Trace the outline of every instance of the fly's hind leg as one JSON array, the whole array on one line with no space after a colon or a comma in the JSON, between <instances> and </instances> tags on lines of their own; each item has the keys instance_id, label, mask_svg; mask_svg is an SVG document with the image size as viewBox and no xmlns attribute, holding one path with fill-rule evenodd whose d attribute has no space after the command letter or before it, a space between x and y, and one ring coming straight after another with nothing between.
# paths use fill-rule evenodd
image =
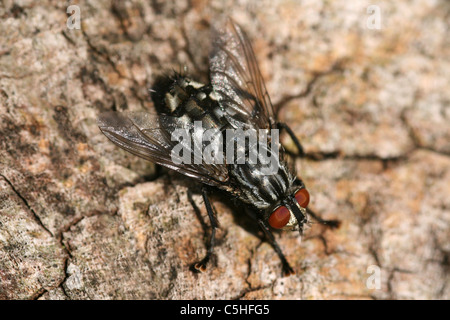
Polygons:
<instances>
[{"instance_id":1,"label":"fly's hind leg","mask_svg":"<svg viewBox=\"0 0 450 320\"><path fill-rule=\"evenodd\" d=\"M210 221L211 229L211 233L209 241L207 245L207 252L204 258L198 262L193 264L193 270L198 272L202 272L206 271L206 267L212 256L214 252L215 238L216 230L218 227L218 222L213 208L209 200L208 194L206 188L202 188L202 195L204 202L208 215ZM191 202L195 205L193 201ZM207 228L204 226L205 230Z\"/></svg>"},{"instance_id":2,"label":"fly's hind leg","mask_svg":"<svg viewBox=\"0 0 450 320\"><path fill-rule=\"evenodd\" d=\"M264 233L267 239L278 255L282 263L283 274L287 276L289 276L295 274L295 273L291 266L290 266L281 249L277 243L272 233L266 224L262 219L258 219L258 223L260 227Z\"/></svg>"}]
</instances>

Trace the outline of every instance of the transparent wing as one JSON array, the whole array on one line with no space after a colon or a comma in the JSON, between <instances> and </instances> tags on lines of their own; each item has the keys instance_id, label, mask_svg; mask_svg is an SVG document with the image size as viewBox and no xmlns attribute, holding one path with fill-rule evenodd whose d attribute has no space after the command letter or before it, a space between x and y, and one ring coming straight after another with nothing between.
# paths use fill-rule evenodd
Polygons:
<instances>
[{"instance_id":1,"label":"transparent wing","mask_svg":"<svg viewBox=\"0 0 450 320\"><path fill-rule=\"evenodd\" d=\"M224 26L218 27L213 31L213 41L212 50L210 56L210 64L211 80L214 90L219 96L220 102L228 116L231 123L238 122L247 124L257 128L274 128L276 123L273 108L256 60L251 44L247 36L241 28L229 18L227 20Z\"/></svg>"},{"instance_id":2,"label":"transparent wing","mask_svg":"<svg viewBox=\"0 0 450 320\"><path fill-rule=\"evenodd\" d=\"M174 158L172 151L176 146L188 142L185 140L181 141L172 138L172 132L177 129L181 129L192 132L193 125L185 122L179 118L142 112L126 113L111 112L101 113L98 119L98 126L105 136L118 146L127 151L142 158L174 170L185 175L196 179L206 184L214 186L219 186L228 180L228 172L226 165L213 163L207 164L203 162L200 164L195 164L193 154L202 149L195 149L195 144L182 145L191 150L192 157L190 163L181 163Z\"/></svg>"}]
</instances>

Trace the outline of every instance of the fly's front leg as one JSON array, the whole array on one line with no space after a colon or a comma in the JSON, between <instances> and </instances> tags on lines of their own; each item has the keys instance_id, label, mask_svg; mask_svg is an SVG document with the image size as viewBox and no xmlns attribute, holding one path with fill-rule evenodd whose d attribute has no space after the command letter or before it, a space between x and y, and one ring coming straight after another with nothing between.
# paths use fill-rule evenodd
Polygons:
<instances>
[{"instance_id":1,"label":"fly's front leg","mask_svg":"<svg viewBox=\"0 0 450 320\"><path fill-rule=\"evenodd\" d=\"M308 208L306 208L308 215L312 216L315 220L324 225L332 229L335 229L339 227L341 222L340 221L335 219L329 220L324 219L320 217L320 216L310 209Z\"/></svg>"},{"instance_id":2,"label":"fly's front leg","mask_svg":"<svg viewBox=\"0 0 450 320\"><path fill-rule=\"evenodd\" d=\"M298 156L302 158L306 156L303 147L298 139L290 127L285 123L277 122L277 126L279 130L285 129L288 134L293 141L296 146L298 150ZM320 223L321 223L333 229L339 227L340 225L340 221L338 220L326 220L322 218L317 214L313 211L307 207L307 211L309 215L310 215L316 220ZM299 179L297 177L296 181L298 185L304 186L303 182Z\"/></svg>"},{"instance_id":3,"label":"fly's front leg","mask_svg":"<svg viewBox=\"0 0 450 320\"><path fill-rule=\"evenodd\" d=\"M298 139L292 130L286 123L278 122L277 124L277 128L281 131L282 129L286 130L286 131L295 144L298 151L298 156L302 158L305 157L305 153L303 147Z\"/></svg>"},{"instance_id":4,"label":"fly's front leg","mask_svg":"<svg viewBox=\"0 0 450 320\"><path fill-rule=\"evenodd\" d=\"M282 265L283 273L287 276L289 276L295 274L295 273L291 266L290 266L281 249L277 243L272 233L269 229L265 222L261 219L258 219L258 223L260 227L263 231L266 237L278 255L282 263Z\"/></svg>"},{"instance_id":5,"label":"fly's front leg","mask_svg":"<svg viewBox=\"0 0 450 320\"><path fill-rule=\"evenodd\" d=\"M208 194L206 188L202 188L202 195L208 215L212 229L210 238L209 243L207 246L207 252L205 256L201 261L197 262L194 266L195 270L203 272L206 270L206 266L210 259L213 254L215 242L215 238L216 228L218 228L218 224L216 216L212 206L209 200Z\"/></svg>"},{"instance_id":6,"label":"fly's front leg","mask_svg":"<svg viewBox=\"0 0 450 320\"><path fill-rule=\"evenodd\" d=\"M339 227L341 222L340 221L335 219L329 220L324 219L322 218L316 213L311 209L307 207L306 209L308 214L309 215L318 222L332 229L338 228ZM305 186L302 180L298 178L296 178L295 183L298 187L300 187L304 188Z\"/></svg>"}]
</instances>

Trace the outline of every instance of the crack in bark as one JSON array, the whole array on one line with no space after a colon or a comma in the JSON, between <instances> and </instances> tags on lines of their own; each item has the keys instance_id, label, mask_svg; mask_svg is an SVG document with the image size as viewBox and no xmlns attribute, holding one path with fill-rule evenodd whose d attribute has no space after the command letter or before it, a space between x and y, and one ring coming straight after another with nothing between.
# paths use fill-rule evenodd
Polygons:
<instances>
[{"instance_id":1,"label":"crack in bark","mask_svg":"<svg viewBox=\"0 0 450 320\"><path fill-rule=\"evenodd\" d=\"M42 222L36 213L31 207L25 197L23 197L20 193L14 186L8 178L2 174L0 174L10 187L13 191L22 201L32 214L34 219L51 237L56 239L60 245L67 254L67 256L64 260L64 278L56 285L48 288L42 287L35 293L30 296L30 300L37 300L43 296L51 290L56 288L60 288L65 296L69 299L70 298L65 289L64 284L69 276L70 276L67 272L68 265L69 259L73 258L68 246L65 245L64 242L63 232L68 231L71 226L75 225L85 218L92 216L97 214L84 215L72 221L67 225L61 228L55 236Z\"/></svg>"},{"instance_id":2,"label":"crack in bark","mask_svg":"<svg viewBox=\"0 0 450 320\"><path fill-rule=\"evenodd\" d=\"M0 177L2 177L10 187L14 193L18 196L31 213L34 219L38 224L41 227L53 238L57 240L60 245L67 254L67 256L64 260L64 277L59 284L48 288L43 287L29 297L32 300L36 300L40 298L44 295L50 290L57 288L61 288L64 295L70 300L70 297L64 288L64 284L70 275L69 275L67 271L69 260L73 258L69 246L64 243L64 238L63 233L68 231L73 226L77 224L85 218L90 217L97 215L106 214L99 211L95 211L81 216L73 220L64 226L59 229L55 236L42 222L39 217L36 213L31 207L25 197L21 195L19 191L15 188L11 181L4 175L0 173ZM117 209L113 214L117 214Z\"/></svg>"},{"instance_id":3,"label":"crack in bark","mask_svg":"<svg viewBox=\"0 0 450 320\"><path fill-rule=\"evenodd\" d=\"M408 270L403 269L395 267L389 270L389 274L387 282L387 291L390 300L394 300L398 298L397 297L395 290L393 288L393 284L395 273L399 273L414 274L415 272Z\"/></svg>"},{"instance_id":4,"label":"crack in bark","mask_svg":"<svg viewBox=\"0 0 450 320\"><path fill-rule=\"evenodd\" d=\"M61 31L61 33L66 40L72 45L76 47L77 45L75 41L67 34L67 30L65 29Z\"/></svg>"},{"instance_id":5,"label":"crack in bark","mask_svg":"<svg viewBox=\"0 0 450 320\"><path fill-rule=\"evenodd\" d=\"M82 31L83 36L88 46L91 50L93 53L102 58L109 64L117 75L121 78L133 81L135 80L131 78L129 78L121 73L117 68L114 61L111 58L107 52L102 52L102 50L93 45L91 40L89 36L84 29L81 29Z\"/></svg>"},{"instance_id":6,"label":"crack in bark","mask_svg":"<svg viewBox=\"0 0 450 320\"><path fill-rule=\"evenodd\" d=\"M62 246L67 253L67 256L64 261L64 277L59 284L53 288L60 288L65 296L69 299L71 299L64 285L67 280L70 276L67 271L70 260L73 259L73 256L69 245L64 238L64 232L69 231L71 227L76 225L86 218L97 216L104 214L110 214L103 212L97 211L93 211L93 212L83 215L73 220L69 223L58 230L57 237L61 246ZM117 216L117 209L112 214Z\"/></svg>"},{"instance_id":7,"label":"crack in bark","mask_svg":"<svg viewBox=\"0 0 450 320\"><path fill-rule=\"evenodd\" d=\"M40 288L37 292L32 295L31 294L30 300L40 300L38 299L42 297L42 296L48 292L48 290L44 288Z\"/></svg>"},{"instance_id":8,"label":"crack in bark","mask_svg":"<svg viewBox=\"0 0 450 320\"><path fill-rule=\"evenodd\" d=\"M247 288L244 288L236 297L229 299L232 300L240 300L244 299L247 294L249 293L258 291L270 288L272 288L272 292L277 279L273 280L271 283L264 285L260 285L255 287L254 288L249 280L249 278L252 273L252 261L254 261L257 253L256 252L261 245L267 241L261 240L257 245L250 250L250 256L247 260L248 271L246 276L244 280L247 285Z\"/></svg>"},{"instance_id":9,"label":"crack in bark","mask_svg":"<svg viewBox=\"0 0 450 320\"><path fill-rule=\"evenodd\" d=\"M311 93L314 86L319 79L324 76L331 74L335 72L341 72L345 70L343 66L345 62L344 60L337 60L328 70L316 72L313 72L313 78L307 83L306 88L302 91L298 93L293 95L289 95L282 98L277 102L273 104L273 107L276 115L278 115L283 106L294 99L306 97Z\"/></svg>"},{"instance_id":10,"label":"crack in bark","mask_svg":"<svg viewBox=\"0 0 450 320\"><path fill-rule=\"evenodd\" d=\"M26 207L31 212L32 216L39 226L43 228L51 237L55 237L54 236L50 230L44 225L40 218L34 210L30 205L25 197L21 195L21 194L15 187L12 183L5 175L1 174L0 175L6 182L10 187L14 193L18 196Z\"/></svg>"},{"instance_id":11,"label":"crack in bark","mask_svg":"<svg viewBox=\"0 0 450 320\"><path fill-rule=\"evenodd\" d=\"M433 262L438 264L442 271L441 271L444 275L444 279L450 279L450 250L446 249L440 244L435 232L431 230L430 234L433 240L434 248L438 255L438 257L434 259L430 259L429 262ZM444 295L447 287L449 285L449 281L443 281L442 285L438 292L439 296L445 299Z\"/></svg>"},{"instance_id":12,"label":"crack in bark","mask_svg":"<svg viewBox=\"0 0 450 320\"><path fill-rule=\"evenodd\" d=\"M448 152L437 150L431 147L424 145L421 143L419 138L415 132L412 126L409 122L406 113L410 109L406 108L402 110L402 111L399 118L407 130L409 137L412 142L414 146L414 148L410 151L413 151L419 149L427 150L445 156L450 157L450 151Z\"/></svg>"},{"instance_id":13,"label":"crack in bark","mask_svg":"<svg viewBox=\"0 0 450 320\"><path fill-rule=\"evenodd\" d=\"M124 5L124 2L115 0L113 0L111 6L111 11L114 16L119 20L120 28L125 36L128 40L132 41L132 40L127 30L125 21L129 18L128 14Z\"/></svg>"},{"instance_id":14,"label":"crack in bark","mask_svg":"<svg viewBox=\"0 0 450 320\"><path fill-rule=\"evenodd\" d=\"M70 276L68 273L67 268L68 270L69 259L72 257L71 254L68 249L67 247L66 249L69 253L69 257L66 258L64 262L64 275L65 275L63 279L58 285L57 287L60 288L64 295L69 299L70 299L70 297L65 288L64 285L67 280Z\"/></svg>"}]
</instances>

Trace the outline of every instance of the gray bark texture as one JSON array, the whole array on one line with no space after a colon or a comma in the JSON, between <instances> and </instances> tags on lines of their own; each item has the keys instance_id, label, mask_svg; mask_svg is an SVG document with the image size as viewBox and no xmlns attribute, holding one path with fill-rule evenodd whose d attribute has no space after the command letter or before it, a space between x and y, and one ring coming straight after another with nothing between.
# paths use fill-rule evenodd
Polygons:
<instances>
[{"instance_id":1,"label":"gray bark texture","mask_svg":"<svg viewBox=\"0 0 450 320\"><path fill-rule=\"evenodd\" d=\"M230 1L183 0L169 1L6 1L0 2L0 299L449 299L450 149L450 47L449 28L450 6L448 1L377 1L375 10L371 1L296 1L290 0ZM200 81L208 81L209 25L220 14L230 15L246 30L252 42L265 81L281 120L290 125L310 156L296 160L296 168L311 194L310 207L327 219L341 219L341 227L334 231L314 222L301 239L297 232L279 232L274 235L297 274L284 278L277 255L251 222L239 215L221 194L212 197L220 225L213 265L203 273L193 273L189 267L204 256L207 216L196 182L162 169L117 148L102 135L95 122L99 113L109 110L153 110L148 91L157 75L186 68L191 76ZM81 29L70 29L74 12L66 12L71 4L80 7ZM294 143L284 134L282 140L287 149L295 153Z\"/></svg>"}]
</instances>

